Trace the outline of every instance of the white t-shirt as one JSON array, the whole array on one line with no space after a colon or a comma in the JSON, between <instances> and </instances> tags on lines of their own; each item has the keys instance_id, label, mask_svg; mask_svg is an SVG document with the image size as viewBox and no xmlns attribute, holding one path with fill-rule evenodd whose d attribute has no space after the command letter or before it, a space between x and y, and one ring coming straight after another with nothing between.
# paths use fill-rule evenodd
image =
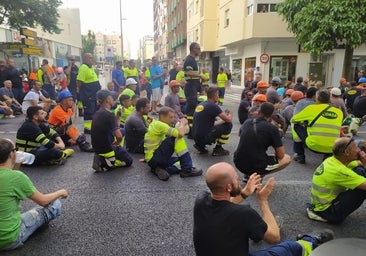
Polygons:
<instances>
[{"instance_id":1,"label":"white t-shirt","mask_svg":"<svg viewBox=\"0 0 366 256\"><path fill-rule=\"evenodd\" d=\"M22 111L25 115L27 110L31 105L31 101L36 101L38 105L39 101L40 95L42 95L41 91L38 92L32 89L32 90L29 91L25 96L22 103Z\"/></svg>"}]
</instances>

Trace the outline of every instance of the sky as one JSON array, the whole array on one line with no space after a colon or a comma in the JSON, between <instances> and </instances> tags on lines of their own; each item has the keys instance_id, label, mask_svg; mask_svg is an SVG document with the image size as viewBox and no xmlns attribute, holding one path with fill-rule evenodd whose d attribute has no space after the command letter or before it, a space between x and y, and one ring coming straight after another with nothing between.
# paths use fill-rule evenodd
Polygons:
<instances>
[{"instance_id":1,"label":"sky","mask_svg":"<svg viewBox=\"0 0 366 256\"><path fill-rule=\"evenodd\" d=\"M139 40L144 36L147 35L153 36L153 0L63 0L62 8L80 8L80 14L81 30L82 34L86 34L89 29L95 32L100 32L104 34L116 34L120 35L121 28L120 25L120 2L122 2L123 35L128 38L131 48L131 57L136 58Z\"/></svg>"}]
</instances>

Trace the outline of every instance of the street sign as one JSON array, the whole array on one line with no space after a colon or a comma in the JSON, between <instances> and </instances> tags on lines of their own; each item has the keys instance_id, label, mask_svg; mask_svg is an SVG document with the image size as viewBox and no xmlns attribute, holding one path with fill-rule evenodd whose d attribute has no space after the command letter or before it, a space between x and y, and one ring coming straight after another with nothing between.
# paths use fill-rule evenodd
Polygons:
<instances>
[{"instance_id":1,"label":"street sign","mask_svg":"<svg viewBox=\"0 0 366 256\"><path fill-rule=\"evenodd\" d=\"M265 53L264 53L260 55L260 62L264 64L267 63L268 63L269 59L269 55Z\"/></svg>"},{"instance_id":2,"label":"street sign","mask_svg":"<svg viewBox=\"0 0 366 256\"><path fill-rule=\"evenodd\" d=\"M0 49L3 50L18 50L22 48L27 48L27 45L18 43L0 43Z\"/></svg>"},{"instance_id":3,"label":"street sign","mask_svg":"<svg viewBox=\"0 0 366 256\"><path fill-rule=\"evenodd\" d=\"M37 32L35 31L30 30L26 28L21 28L20 30L20 34L25 36L29 36L35 38L37 37Z\"/></svg>"},{"instance_id":4,"label":"street sign","mask_svg":"<svg viewBox=\"0 0 366 256\"><path fill-rule=\"evenodd\" d=\"M22 54L35 55L42 55L42 51L41 49L33 48L21 48L21 52Z\"/></svg>"},{"instance_id":5,"label":"street sign","mask_svg":"<svg viewBox=\"0 0 366 256\"><path fill-rule=\"evenodd\" d=\"M21 39L23 44L31 46L37 46L37 42L35 40L27 38L23 38Z\"/></svg>"}]
</instances>

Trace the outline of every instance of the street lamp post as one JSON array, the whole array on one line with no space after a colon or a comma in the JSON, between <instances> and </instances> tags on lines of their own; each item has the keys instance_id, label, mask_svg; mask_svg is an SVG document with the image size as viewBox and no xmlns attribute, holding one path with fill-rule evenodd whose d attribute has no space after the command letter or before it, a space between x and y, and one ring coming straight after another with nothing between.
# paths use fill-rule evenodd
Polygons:
<instances>
[{"instance_id":1,"label":"street lamp post","mask_svg":"<svg viewBox=\"0 0 366 256\"><path fill-rule=\"evenodd\" d=\"M122 12L122 1L124 0L120 0L120 29L121 45L121 59L123 60L124 49L123 36L123 20L127 20L124 18L123 19Z\"/></svg>"}]
</instances>

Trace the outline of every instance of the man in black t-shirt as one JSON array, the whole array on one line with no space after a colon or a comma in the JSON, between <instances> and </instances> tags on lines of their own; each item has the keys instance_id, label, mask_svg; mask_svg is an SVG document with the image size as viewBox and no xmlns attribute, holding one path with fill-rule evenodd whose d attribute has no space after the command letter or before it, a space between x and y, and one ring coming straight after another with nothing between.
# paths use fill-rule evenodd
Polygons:
<instances>
[{"instance_id":1,"label":"man in black t-shirt","mask_svg":"<svg viewBox=\"0 0 366 256\"><path fill-rule=\"evenodd\" d=\"M285 150L281 140L281 136L277 127L270 123L272 115L274 111L274 105L267 102L260 105L259 117L246 120L240 129L240 140L237 148L234 154L234 162L236 167L247 176L255 172L263 175L283 169L290 163L291 159L289 155L285 154ZM267 155L267 150L270 146L274 148L275 154L273 155Z\"/></svg>"},{"instance_id":2,"label":"man in black t-shirt","mask_svg":"<svg viewBox=\"0 0 366 256\"><path fill-rule=\"evenodd\" d=\"M237 256L235 255L245 256L249 255L249 239L257 242L263 240L269 243L274 244L280 242L280 229L269 207L268 199L274 186L275 179L272 176L265 185L260 184L261 176L255 173L251 175L246 186L242 188L238 180L238 176L234 168L229 163L221 162L209 167L206 173L206 183L209 188L211 193L205 191L200 193L195 200L194 209L194 221L193 238L195 250L197 256L220 256L224 255ZM310 254L312 250L322 243L333 239L333 232L330 230L324 230L320 232L298 236L298 241L287 240L271 247L267 249L251 252L250 255L302 256L306 256ZM256 194L259 206L261 210L261 216L253 209L248 205L238 204L243 200L255 192Z\"/></svg>"},{"instance_id":3,"label":"man in black t-shirt","mask_svg":"<svg viewBox=\"0 0 366 256\"><path fill-rule=\"evenodd\" d=\"M353 105L353 113L355 117L361 118L365 116L366 114L366 89L361 89L361 95L355 98Z\"/></svg>"},{"instance_id":4,"label":"man in black t-shirt","mask_svg":"<svg viewBox=\"0 0 366 256\"><path fill-rule=\"evenodd\" d=\"M122 138L122 133L116 118L111 109L114 104L114 100L109 90L99 90L96 96L100 106L99 110L93 115L93 124L91 130L91 140L95 153L93 161L93 169L97 172L105 171L124 166L129 166L132 164L133 160L126 150L126 149L121 146Z\"/></svg>"},{"instance_id":5,"label":"man in black t-shirt","mask_svg":"<svg viewBox=\"0 0 366 256\"><path fill-rule=\"evenodd\" d=\"M197 106L194 114L192 130L192 135L195 141L194 147L198 150L200 154L205 154L209 152L205 147L205 145L216 143L215 147L212 154L214 156L219 156L228 155L229 151L223 149L222 145L226 143L229 139L232 127L232 118L233 116L232 111L228 111L223 112L217 104L219 96L218 87L210 87L207 91L207 101L203 102ZM215 120L218 116L221 120Z\"/></svg>"}]
</instances>

